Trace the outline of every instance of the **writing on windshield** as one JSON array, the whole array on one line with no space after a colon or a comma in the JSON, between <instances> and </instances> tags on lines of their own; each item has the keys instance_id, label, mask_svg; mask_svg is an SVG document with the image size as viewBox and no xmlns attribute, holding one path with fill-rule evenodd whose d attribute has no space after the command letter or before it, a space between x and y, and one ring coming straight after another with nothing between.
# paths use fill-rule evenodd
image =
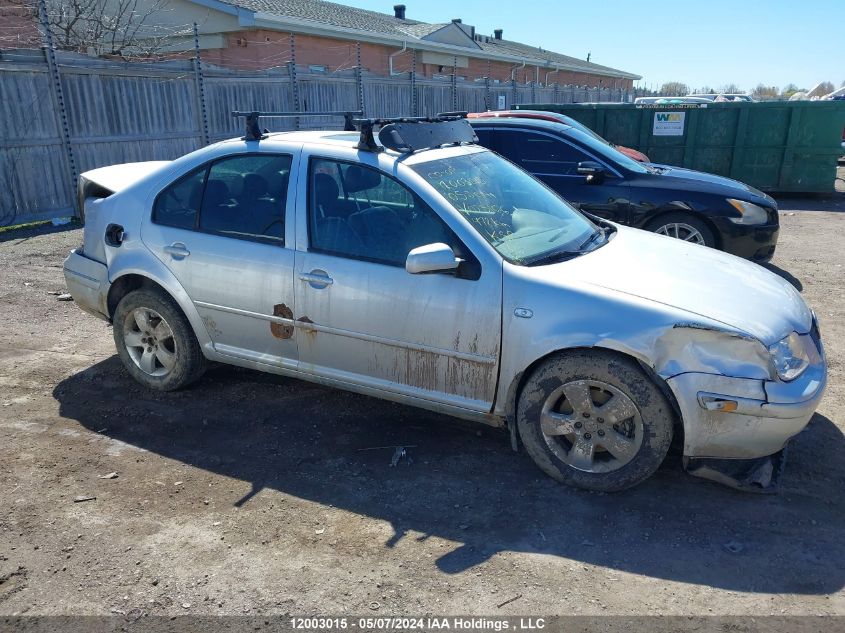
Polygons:
<instances>
[{"instance_id":1,"label":"writing on windshield","mask_svg":"<svg viewBox=\"0 0 845 633\"><path fill-rule=\"evenodd\" d=\"M413 166L449 203L467 219L474 228L508 260L518 263L530 261L547 252L558 250L577 249L595 230L588 220L531 175L492 152L478 152Z\"/></svg>"}]
</instances>

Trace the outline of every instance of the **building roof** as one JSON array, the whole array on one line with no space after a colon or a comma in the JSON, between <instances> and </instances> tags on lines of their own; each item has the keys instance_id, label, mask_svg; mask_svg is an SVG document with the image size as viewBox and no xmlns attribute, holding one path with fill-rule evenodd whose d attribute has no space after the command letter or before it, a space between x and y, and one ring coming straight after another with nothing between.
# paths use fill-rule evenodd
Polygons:
<instances>
[{"instance_id":1,"label":"building roof","mask_svg":"<svg viewBox=\"0 0 845 633\"><path fill-rule=\"evenodd\" d=\"M421 23L410 20L399 20L390 15L320 0L222 0L223 3L249 10L254 12L313 21L342 28L375 32L390 35L404 35L400 29L403 24L416 25Z\"/></svg>"},{"instance_id":2,"label":"building roof","mask_svg":"<svg viewBox=\"0 0 845 633\"><path fill-rule=\"evenodd\" d=\"M477 34L472 38L468 26L449 23L433 24L414 20L397 18L393 15L357 8L323 0L192 0L206 6L220 4L250 12L257 18L273 18L280 22L289 21L292 28L311 23L336 32L340 37L345 33L351 37L363 33L369 33L381 39L392 40L399 45L430 42L435 42L434 34L453 25L467 34L467 54L473 57L504 59L576 72L630 79L641 79L639 75L589 62L551 51L517 42Z\"/></svg>"},{"instance_id":3,"label":"building roof","mask_svg":"<svg viewBox=\"0 0 845 633\"><path fill-rule=\"evenodd\" d=\"M485 35L479 43L482 50L508 54L520 57L547 60L552 64L559 64L569 70L593 74L619 76L634 79L642 79L639 75L619 70L540 48L507 40L497 40L491 36L487 39Z\"/></svg>"}]
</instances>

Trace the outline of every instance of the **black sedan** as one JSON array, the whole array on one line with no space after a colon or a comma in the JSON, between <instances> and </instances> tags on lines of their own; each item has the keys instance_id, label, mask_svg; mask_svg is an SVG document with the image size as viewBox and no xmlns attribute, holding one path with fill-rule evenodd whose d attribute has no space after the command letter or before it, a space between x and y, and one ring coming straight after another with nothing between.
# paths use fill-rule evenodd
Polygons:
<instances>
[{"instance_id":1,"label":"black sedan","mask_svg":"<svg viewBox=\"0 0 845 633\"><path fill-rule=\"evenodd\" d=\"M602 218L719 249L758 262L768 262L774 254L779 230L777 204L771 197L758 190L737 181L714 175L675 167L637 162L585 132L559 122L530 118L504 116L493 118L471 118L470 122L483 145L507 158L543 181L564 198L585 212Z\"/></svg>"}]
</instances>

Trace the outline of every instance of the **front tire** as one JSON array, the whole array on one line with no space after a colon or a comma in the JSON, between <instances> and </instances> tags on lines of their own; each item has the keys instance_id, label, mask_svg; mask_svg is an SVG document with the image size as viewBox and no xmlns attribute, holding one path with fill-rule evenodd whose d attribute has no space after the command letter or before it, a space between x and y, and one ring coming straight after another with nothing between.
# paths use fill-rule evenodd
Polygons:
<instances>
[{"instance_id":1,"label":"front tire","mask_svg":"<svg viewBox=\"0 0 845 633\"><path fill-rule=\"evenodd\" d=\"M113 320L113 333L118 354L127 370L137 382L148 388L163 391L173 391L186 386L199 379L204 372L207 363L189 322L172 298L162 291L155 289L141 289L130 292L123 297L116 308Z\"/></svg>"},{"instance_id":2,"label":"front tire","mask_svg":"<svg viewBox=\"0 0 845 633\"><path fill-rule=\"evenodd\" d=\"M715 248L717 244L715 237L711 229L704 221L689 214L680 212L666 214L649 223L646 229L656 233L691 243Z\"/></svg>"},{"instance_id":3,"label":"front tire","mask_svg":"<svg viewBox=\"0 0 845 633\"><path fill-rule=\"evenodd\" d=\"M666 397L634 361L610 352L598 350L586 350L559 354L546 361L532 373L521 392L517 407L517 423L520 436L527 452L542 470L557 480L572 486L593 491L614 492L634 486L651 476L663 461L671 444L675 415Z\"/></svg>"}]
</instances>

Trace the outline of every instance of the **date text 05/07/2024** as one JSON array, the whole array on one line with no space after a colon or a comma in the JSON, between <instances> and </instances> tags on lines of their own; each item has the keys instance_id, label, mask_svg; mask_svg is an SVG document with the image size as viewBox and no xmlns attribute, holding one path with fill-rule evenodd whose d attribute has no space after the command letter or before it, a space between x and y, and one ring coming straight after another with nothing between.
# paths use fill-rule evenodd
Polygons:
<instances>
[{"instance_id":1,"label":"date text 05/07/2024","mask_svg":"<svg viewBox=\"0 0 845 633\"><path fill-rule=\"evenodd\" d=\"M504 618L484 617L463 617L459 616L441 617L426 616L422 617L294 617L290 618L290 627L295 630L318 631L357 629L361 630L418 631L448 630L467 631L538 631L547 627L545 618L523 617Z\"/></svg>"}]
</instances>

